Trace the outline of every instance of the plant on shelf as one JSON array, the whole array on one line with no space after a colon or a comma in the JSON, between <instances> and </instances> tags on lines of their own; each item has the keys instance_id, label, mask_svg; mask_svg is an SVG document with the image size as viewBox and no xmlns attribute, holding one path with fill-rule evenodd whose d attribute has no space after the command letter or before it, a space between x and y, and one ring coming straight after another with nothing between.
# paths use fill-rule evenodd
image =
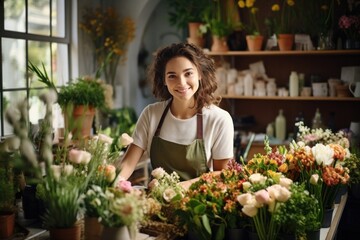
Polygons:
<instances>
[{"instance_id":1,"label":"plant on shelf","mask_svg":"<svg viewBox=\"0 0 360 240\"><path fill-rule=\"evenodd\" d=\"M126 60L126 55L128 46L135 36L135 23L130 17L120 18L119 16L113 8L104 9L99 7L94 9L90 8L85 8L80 25L80 29L84 30L85 33L88 34L94 46L97 69L96 78L99 78L103 72L106 83L111 85L114 89L116 83L115 82L116 69L120 63L124 63ZM114 96L115 98L115 91Z\"/></svg>"},{"instance_id":2,"label":"plant on shelf","mask_svg":"<svg viewBox=\"0 0 360 240\"><path fill-rule=\"evenodd\" d=\"M221 0L209 0L204 10L202 17L204 24L200 28L203 33L210 31L213 38L213 42L211 48L212 51L228 51L227 38L235 29L240 28L240 23L237 19L237 13L234 7L230 2Z\"/></svg>"},{"instance_id":3,"label":"plant on shelf","mask_svg":"<svg viewBox=\"0 0 360 240\"><path fill-rule=\"evenodd\" d=\"M43 83L48 87L56 92L57 96L57 101L61 107L64 115L66 128L71 129L76 138L78 138L90 136L90 132L95 114L95 109L109 107L108 105L109 101L104 97L108 95L106 92L106 85L101 81L95 78L89 77L81 77L65 86L61 86L59 91L57 88L49 77L43 64L42 70L31 63L29 63L28 69L37 75L39 81Z\"/></svg>"},{"instance_id":4,"label":"plant on shelf","mask_svg":"<svg viewBox=\"0 0 360 240\"><path fill-rule=\"evenodd\" d=\"M295 6L295 0L281 0L280 3L276 3L272 5L271 10L274 14L265 20L265 23L268 27L271 35L275 34L278 40L279 48L281 51L292 50L294 41L294 33L296 30L296 26L297 12Z\"/></svg>"},{"instance_id":5,"label":"plant on shelf","mask_svg":"<svg viewBox=\"0 0 360 240\"><path fill-rule=\"evenodd\" d=\"M202 33L199 28L203 21L202 17L204 9L208 2L208 0L192 0L188 1L176 0L169 0L167 1L169 8L168 15L170 24L181 30L184 29L188 29L188 34L189 38L186 40L190 43L194 43L200 47L204 47L205 43L205 40Z\"/></svg>"},{"instance_id":6,"label":"plant on shelf","mask_svg":"<svg viewBox=\"0 0 360 240\"><path fill-rule=\"evenodd\" d=\"M261 50L263 42L263 36L261 33L260 28L258 22L258 18L259 8L255 6L255 0L251 1L245 1L242 0L238 1L238 6L239 6L241 10L244 9L249 10L249 24L243 24L243 29L244 27L246 34L247 32L246 39L249 51L257 51Z\"/></svg>"}]
</instances>

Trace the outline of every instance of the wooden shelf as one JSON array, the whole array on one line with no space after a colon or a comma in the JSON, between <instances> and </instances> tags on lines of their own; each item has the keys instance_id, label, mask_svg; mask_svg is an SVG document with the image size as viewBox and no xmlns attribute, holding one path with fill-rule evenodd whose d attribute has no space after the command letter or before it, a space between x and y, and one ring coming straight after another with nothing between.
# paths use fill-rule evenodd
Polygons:
<instances>
[{"instance_id":1,"label":"wooden shelf","mask_svg":"<svg viewBox=\"0 0 360 240\"><path fill-rule=\"evenodd\" d=\"M232 99L251 100L267 100L286 101L353 101L360 102L360 98L350 97L280 97L276 96L272 97L264 96L265 97L249 96L229 95L222 95L221 97L224 99Z\"/></svg>"},{"instance_id":2,"label":"wooden shelf","mask_svg":"<svg viewBox=\"0 0 360 240\"><path fill-rule=\"evenodd\" d=\"M348 55L360 55L360 50L322 50L300 51L295 51L297 50L289 51L267 51L263 50L265 51L238 51L216 52L210 52L212 51L206 52L206 53L211 56L288 56L292 55L299 56L311 55L314 56L318 55L322 56L326 55L330 56L343 55L341 56Z\"/></svg>"}]
</instances>

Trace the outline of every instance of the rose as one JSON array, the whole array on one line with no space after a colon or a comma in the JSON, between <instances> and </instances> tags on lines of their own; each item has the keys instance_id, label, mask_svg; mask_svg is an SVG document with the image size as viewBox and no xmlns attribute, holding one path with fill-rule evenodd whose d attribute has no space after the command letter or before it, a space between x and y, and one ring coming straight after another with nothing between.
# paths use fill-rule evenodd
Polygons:
<instances>
[{"instance_id":1,"label":"rose","mask_svg":"<svg viewBox=\"0 0 360 240\"><path fill-rule=\"evenodd\" d=\"M91 159L91 154L89 152L81 150L73 149L72 148L69 152L68 157L69 157L69 161L76 164L80 164L87 165Z\"/></svg>"},{"instance_id":2,"label":"rose","mask_svg":"<svg viewBox=\"0 0 360 240\"><path fill-rule=\"evenodd\" d=\"M126 146L130 145L133 141L133 138L128 135L127 133L123 133L120 137L120 142L121 146Z\"/></svg>"},{"instance_id":3,"label":"rose","mask_svg":"<svg viewBox=\"0 0 360 240\"><path fill-rule=\"evenodd\" d=\"M165 171L163 168L159 167L159 168L154 169L151 174L152 174L152 175L155 179L159 179L163 178L166 172Z\"/></svg>"},{"instance_id":4,"label":"rose","mask_svg":"<svg viewBox=\"0 0 360 240\"><path fill-rule=\"evenodd\" d=\"M112 144L113 140L114 139L104 134L99 134L93 138L95 138L95 139L99 140L104 143L108 144Z\"/></svg>"},{"instance_id":5,"label":"rose","mask_svg":"<svg viewBox=\"0 0 360 240\"><path fill-rule=\"evenodd\" d=\"M317 185L317 184L319 180L319 175L318 174L315 174L311 175L310 179L310 183L313 185Z\"/></svg>"},{"instance_id":6,"label":"rose","mask_svg":"<svg viewBox=\"0 0 360 240\"><path fill-rule=\"evenodd\" d=\"M116 187L125 192L131 192L132 188L131 183L130 181L127 181L123 180L125 181L120 181L118 182Z\"/></svg>"},{"instance_id":7,"label":"rose","mask_svg":"<svg viewBox=\"0 0 360 240\"><path fill-rule=\"evenodd\" d=\"M253 174L249 177L250 182L254 184L265 184L267 177L262 175L263 174L257 173Z\"/></svg>"},{"instance_id":8,"label":"rose","mask_svg":"<svg viewBox=\"0 0 360 240\"><path fill-rule=\"evenodd\" d=\"M170 202L176 195L176 193L173 189L170 188L166 189L163 193L163 197L166 202Z\"/></svg>"},{"instance_id":9,"label":"rose","mask_svg":"<svg viewBox=\"0 0 360 240\"><path fill-rule=\"evenodd\" d=\"M112 182L115 179L116 175L116 170L115 166L108 164L110 165L106 165L105 168L105 175L106 179L108 182Z\"/></svg>"},{"instance_id":10,"label":"rose","mask_svg":"<svg viewBox=\"0 0 360 240\"><path fill-rule=\"evenodd\" d=\"M268 192L264 189L260 190L256 192L255 193L255 198L258 203L263 204L268 204L270 200L270 197Z\"/></svg>"}]
</instances>

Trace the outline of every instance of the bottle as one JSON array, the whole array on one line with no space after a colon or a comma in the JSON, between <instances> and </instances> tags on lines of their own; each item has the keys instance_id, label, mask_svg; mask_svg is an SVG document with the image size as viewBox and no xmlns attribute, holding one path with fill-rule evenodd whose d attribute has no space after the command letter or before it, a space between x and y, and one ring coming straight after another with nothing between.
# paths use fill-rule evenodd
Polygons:
<instances>
[{"instance_id":1,"label":"bottle","mask_svg":"<svg viewBox=\"0 0 360 240\"><path fill-rule=\"evenodd\" d=\"M251 74L246 74L245 78L244 79L244 96L253 96L253 76L252 78Z\"/></svg>"},{"instance_id":2,"label":"bottle","mask_svg":"<svg viewBox=\"0 0 360 240\"><path fill-rule=\"evenodd\" d=\"M268 124L266 130L266 134L269 138L273 138L274 136L274 131L273 122L272 122Z\"/></svg>"},{"instance_id":3,"label":"bottle","mask_svg":"<svg viewBox=\"0 0 360 240\"><path fill-rule=\"evenodd\" d=\"M304 121L303 112L299 112L298 116L295 118L294 129L294 140L297 140L297 135L299 131L299 129L297 125L297 123L302 122L305 124Z\"/></svg>"},{"instance_id":4,"label":"bottle","mask_svg":"<svg viewBox=\"0 0 360 240\"><path fill-rule=\"evenodd\" d=\"M275 120L275 136L278 140L283 141L285 140L286 134L286 120L283 114L283 110L281 109L280 108L279 113Z\"/></svg>"},{"instance_id":5,"label":"bottle","mask_svg":"<svg viewBox=\"0 0 360 240\"><path fill-rule=\"evenodd\" d=\"M312 122L312 129L316 129L323 128L323 126L321 114L319 110L319 108L317 108L313 119Z\"/></svg>"},{"instance_id":6,"label":"bottle","mask_svg":"<svg viewBox=\"0 0 360 240\"><path fill-rule=\"evenodd\" d=\"M305 85L305 75L304 73L300 73L298 74L299 86L299 96L300 94L301 93L303 88Z\"/></svg>"},{"instance_id":7,"label":"bottle","mask_svg":"<svg viewBox=\"0 0 360 240\"><path fill-rule=\"evenodd\" d=\"M299 78L297 72L293 71L292 71L289 78L289 89L290 97L295 97L299 96Z\"/></svg>"}]
</instances>

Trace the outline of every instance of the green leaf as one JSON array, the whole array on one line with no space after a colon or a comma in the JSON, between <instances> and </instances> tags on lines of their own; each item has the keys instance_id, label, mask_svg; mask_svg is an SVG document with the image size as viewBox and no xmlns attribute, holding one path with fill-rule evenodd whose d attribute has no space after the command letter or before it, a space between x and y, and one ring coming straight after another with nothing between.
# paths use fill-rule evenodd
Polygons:
<instances>
[{"instance_id":1,"label":"green leaf","mask_svg":"<svg viewBox=\"0 0 360 240\"><path fill-rule=\"evenodd\" d=\"M207 232L211 235L212 233L210 225L209 220L206 214L202 215L201 217L203 225Z\"/></svg>"}]
</instances>

